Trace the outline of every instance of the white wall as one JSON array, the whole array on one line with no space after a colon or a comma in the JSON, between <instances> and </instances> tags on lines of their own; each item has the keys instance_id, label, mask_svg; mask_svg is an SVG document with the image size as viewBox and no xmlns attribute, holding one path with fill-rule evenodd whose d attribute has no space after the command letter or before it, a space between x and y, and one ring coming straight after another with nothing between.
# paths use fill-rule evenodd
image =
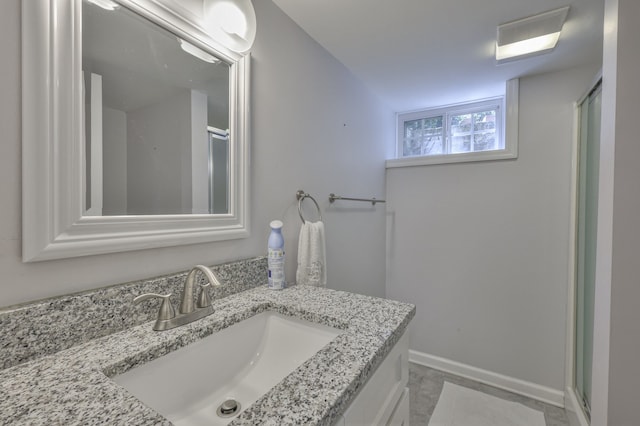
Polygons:
<instances>
[{"instance_id":1,"label":"white wall","mask_svg":"<svg viewBox=\"0 0 640 426\"><path fill-rule=\"evenodd\" d=\"M595 66L520 78L519 156L517 160L453 164L389 169L387 173L387 192L389 216L389 256L387 297L417 304L417 314L412 328L411 347L415 350L559 390L564 388L565 321L567 297L571 179L570 175L573 117L573 103L587 90L597 71Z\"/></svg>"},{"instance_id":2,"label":"white wall","mask_svg":"<svg viewBox=\"0 0 640 426\"><path fill-rule=\"evenodd\" d=\"M286 278L293 281L295 274L295 253L300 222L296 210L295 191L301 188L313 194L321 204L327 228L328 276L329 286L383 297L385 272L385 210L379 206L374 210L362 205L344 204L340 209L329 209L327 197L330 192L381 196L384 192L384 160L390 152L395 125L392 111L371 94L349 71L303 32L269 0L254 0L258 23L257 39L252 52L251 213L251 237L241 240L130 252L27 264L21 262L21 223L20 0L4 0L0 17L1 50L0 73L0 127L2 131L0 153L0 306L182 270L199 263L210 264L265 254L269 220L284 218L287 255Z\"/></svg>"},{"instance_id":3,"label":"white wall","mask_svg":"<svg viewBox=\"0 0 640 426\"><path fill-rule=\"evenodd\" d=\"M596 300L594 324L594 349L592 415L592 426L633 426L638 424L638 384L640 380L640 366L638 362L640 351L640 284L638 277L638 261L640 250L640 167L640 147L637 129L640 92L638 77L640 73L640 53L638 49L640 5L636 0L605 0L604 56L602 101L603 105L601 140L598 224L598 248L596 262Z\"/></svg>"}]
</instances>

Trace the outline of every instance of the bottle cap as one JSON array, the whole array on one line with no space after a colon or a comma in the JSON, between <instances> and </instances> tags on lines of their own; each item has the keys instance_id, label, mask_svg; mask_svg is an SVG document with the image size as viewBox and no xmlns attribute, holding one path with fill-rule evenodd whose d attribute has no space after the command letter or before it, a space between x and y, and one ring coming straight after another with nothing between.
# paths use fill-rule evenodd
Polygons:
<instances>
[{"instance_id":1,"label":"bottle cap","mask_svg":"<svg viewBox=\"0 0 640 426\"><path fill-rule=\"evenodd\" d=\"M274 220L270 222L270 227L275 229L279 229L283 227L283 222L279 220Z\"/></svg>"}]
</instances>

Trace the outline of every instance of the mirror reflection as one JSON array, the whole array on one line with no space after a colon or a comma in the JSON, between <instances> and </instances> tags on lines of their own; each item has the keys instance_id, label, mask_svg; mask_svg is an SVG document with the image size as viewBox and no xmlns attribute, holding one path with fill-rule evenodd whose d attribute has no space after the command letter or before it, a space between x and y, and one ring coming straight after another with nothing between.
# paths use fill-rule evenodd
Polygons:
<instances>
[{"instance_id":1,"label":"mirror reflection","mask_svg":"<svg viewBox=\"0 0 640 426\"><path fill-rule=\"evenodd\" d=\"M102 216L125 215L213 214L229 213L230 138L229 133L229 65L207 52L121 6L112 3L84 0L82 7L82 29L83 74L85 102L84 115L86 146L86 215Z\"/></svg>"}]
</instances>

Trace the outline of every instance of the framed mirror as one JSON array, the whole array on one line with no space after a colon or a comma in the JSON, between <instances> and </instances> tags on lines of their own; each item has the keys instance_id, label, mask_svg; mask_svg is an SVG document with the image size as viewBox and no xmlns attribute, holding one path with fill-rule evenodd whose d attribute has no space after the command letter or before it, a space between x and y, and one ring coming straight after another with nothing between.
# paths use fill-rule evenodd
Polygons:
<instances>
[{"instance_id":1,"label":"framed mirror","mask_svg":"<svg viewBox=\"0 0 640 426\"><path fill-rule=\"evenodd\" d=\"M248 148L249 56L230 51L208 35L202 19L202 2L165 0L51 0L23 3L23 258L25 262L248 237Z\"/></svg>"}]
</instances>

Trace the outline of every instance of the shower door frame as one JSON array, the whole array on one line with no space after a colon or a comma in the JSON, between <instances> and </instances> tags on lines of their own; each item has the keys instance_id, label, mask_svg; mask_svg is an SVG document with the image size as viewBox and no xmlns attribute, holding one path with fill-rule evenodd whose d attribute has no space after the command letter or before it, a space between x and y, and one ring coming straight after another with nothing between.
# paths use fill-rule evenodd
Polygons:
<instances>
[{"instance_id":1,"label":"shower door frame","mask_svg":"<svg viewBox=\"0 0 640 426\"><path fill-rule=\"evenodd\" d=\"M584 93L574 104L572 157L571 172L571 181L570 233L569 237L570 247L568 270L568 298L566 324L565 376L565 409L569 412L574 414L580 426L590 426L590 421L583 409L582 397L577 395L575 387L576 383L576 345L577 329L576 325L577 303L577 270L578 252L577 241L579 196L579 176L580 136L580 113L582 103L586 100L602 81L602 70L600 70Z\"/></svg>"}]
</instances>

